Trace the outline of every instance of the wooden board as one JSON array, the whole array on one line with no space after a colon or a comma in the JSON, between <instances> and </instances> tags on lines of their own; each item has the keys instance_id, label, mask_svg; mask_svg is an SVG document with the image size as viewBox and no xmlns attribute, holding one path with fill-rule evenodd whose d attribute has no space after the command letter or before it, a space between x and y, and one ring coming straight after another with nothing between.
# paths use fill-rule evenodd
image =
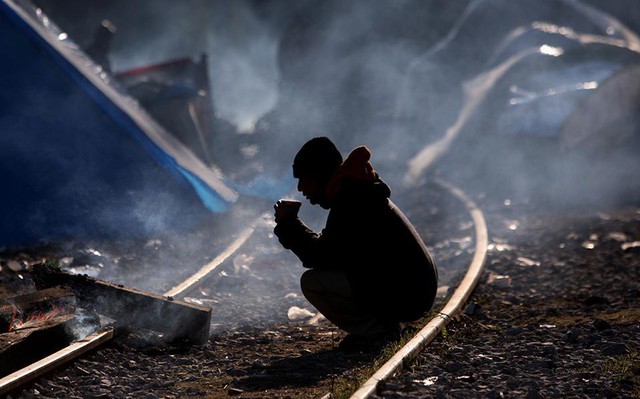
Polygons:
<instances>
[{"instance_id":1,"label":"wooden board","mask_svg":"<svg viewBox=\"0 0 640 399\"><path fill-rule=\"evenodd\" d=\"M68 285L75 294L80 307L91 309L98 313L116 320L116 326L147 329L164 334L166 338L177 341L183 341L202 345L206 343L209 337L209 333L211 314L211 308L204 306L192 304L169 297L162 296L154 293L120 285L83 275L73 275L56 268L41 264L33 266L31 273L36 285L39 289L62 285Z\"/></svg>"},{"instance_id":2,"label":"wooden board","mask_svg":"<svg viewBox=\"0 0 640 399\"><path fill-rule=\"evenodd\" d=\"M68 345L72 341L72 337L67 327L71 325L76 315L70 314L65 315L57 316L28 327L14 331L0 334L0 376L7 375Z\"/></svg>"},{"instance_id":3,"label":"wooden board","mask_svg":"<svg viewBox=\"0 0 640 399\"><path fill-rule=\"evenodd\" d=\"M4 395L16 389L27 382L39 377L61 365L78 357L113 337L113 328L109 327L88 336L34 363L0 379L0 395Z\"/></svg>"}]
</instances>

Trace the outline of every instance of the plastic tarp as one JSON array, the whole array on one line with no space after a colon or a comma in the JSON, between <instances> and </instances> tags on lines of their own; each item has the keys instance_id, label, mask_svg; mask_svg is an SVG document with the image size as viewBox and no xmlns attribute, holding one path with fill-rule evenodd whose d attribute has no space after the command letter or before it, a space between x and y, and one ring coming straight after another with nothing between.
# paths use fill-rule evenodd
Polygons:
<instances>
[{"instance_id":1,"label":"plastic tarp","mask_svg":"<svg viewBox=\"0 0 640 399\"><path fill-rule=\"evenodd\" d=\"M14 0L1 0L0 5L0 47L3 57L0 67L0 175L3 179L0 194L0 247L34 242L39 240L83 236L123 236L187 227L217 212L225 211L237 198L237 193L187 148L158 124L106 73L86 55L38 9Z\"/></svg>"}]
</instances>

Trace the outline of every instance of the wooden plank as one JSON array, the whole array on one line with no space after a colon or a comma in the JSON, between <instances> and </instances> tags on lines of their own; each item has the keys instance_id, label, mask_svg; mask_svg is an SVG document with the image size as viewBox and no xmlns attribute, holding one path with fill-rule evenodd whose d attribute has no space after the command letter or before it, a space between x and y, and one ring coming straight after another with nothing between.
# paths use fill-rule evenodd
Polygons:
<instances>
[{"instance_id":1,"label":"wooden plank","mask_svg":"<svg viewBox=\"0 0 640 399\"><path fill-rule=\"evenodd\" d=\"M16 306L23 311L27 311L32 308L45 307L50 303L66 299L72 301L74 294L68 287L58 286L49 288L11 297L4 300L4 301Z\"/></svg>"},{"instance_id":2,"label":"wooden plank","mask_svg":"<svg viewBox=\"0 0 640 399\"><path fill-rule=\"evenodd\" d=\"M75 294L78 302L78 306L95 310L99 314L105 315L116 320L117 326L147 329L164 334L167 339L178 341L184 341L202 345L206 343L209 337L209 333L211 314L211 308L204 306L192 304L169 297L162 296L154 293L120 285L83 275L74 275L40 263L32 268L32 275L38 288L45 288L60 285L68 285Z\"/></svg>"},{"instance_id":3,"label":"wooden plank","mask_svg":"<svg viewBox=\"0 0 640 399\"><path fill-rule=\"evenodd\" d=\"M9 374L66 346L72 341L72 336L68 333L68 329L73 323L76 316L72 314L56 316L47 320L44 320L36 324L31 324L27 327L10 332L0 334L0 376Z\"/></svg>"},{"instance_id":4,"label":"wooden plank","mask_svg":"<svg viewBox=\"0 0 640 399\"><path fill-rule=\"evenodd\" d=\"M27 382L39 377L61 365L78 357L90 350L107 341L113 337L113 327L107 327L80 340L34 363L0 379L0 395L5 395L16 389Z\"/></svg>"}]
</instances>

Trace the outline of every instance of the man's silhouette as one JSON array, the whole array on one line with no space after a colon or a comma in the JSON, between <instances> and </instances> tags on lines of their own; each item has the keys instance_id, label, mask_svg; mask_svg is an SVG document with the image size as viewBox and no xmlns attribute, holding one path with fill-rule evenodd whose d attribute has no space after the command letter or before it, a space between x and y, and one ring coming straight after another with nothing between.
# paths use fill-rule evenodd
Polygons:
<instances>
[{"instance_id":1,"label":"man's silhouette","mask_svg":"<svg viewBox=\"0 0 640 399\"><path fill-rule=\"evenodd\" d=\"M413 226L389 198L391 192L389 186L381 180L369 161L371 153L365 146L356 147L344 161L332 141L325 137L316 137L304 144L295 157L293 164L293 176L298 179L297 188L310 202L329 210L326 225L320 233L312 231L296 216L301 203L281 200L275 204L275 234L284 247L294 252L308 270L301 277L301 288L304 295L328 320L349 333L339 347L347 350L365 348L371 345L400 337L400 323L417 320L433 307L437 286L437 269L425 245Z\"/></svg>"}]
</instances>

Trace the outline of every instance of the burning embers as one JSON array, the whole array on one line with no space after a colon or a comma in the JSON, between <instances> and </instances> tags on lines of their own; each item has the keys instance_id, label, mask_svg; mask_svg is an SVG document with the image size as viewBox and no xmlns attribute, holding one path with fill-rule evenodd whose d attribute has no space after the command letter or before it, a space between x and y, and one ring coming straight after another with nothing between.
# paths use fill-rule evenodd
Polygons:
<instances>
[{"instance_id":1,"label":"burning embers","mask_svg":"<svg viewBox=\"0 0 640 399\"><path fill-rule=\"evenodd\" d=\"M36 328L41 324L56 317L65 315L74 314L76 310L74 293L68 288L60 287L51 288L27 294L16 296L4 301L0 308L0 333L4 333L29 328Z\"/></svg>"},{"instance_id":2,"label":"burning embers","mask_svg":"<svg viewBox=\"0 0 640 399\"><path fill-rule=\"evenodd\" d=\"M61 315L69 314L72 313L61 307L56 307L46 312L37 312L26 317L18 316L14 313L13 320L9 326L9 332L22 329L36 327L41 323L54 318ZM14 307L15 311L18 309Z\"/></svg>"},{"instance_id":3,"label":"burning embers","mask_svg":"<svg viewBox=\"0 0 640 399\"><path fill-rule=\"evenodd\" d=\"M79 337L74 333L79 324L75 295L70 288L63 286L56 286L37 291L4 299L0 304L0 375L4 376L30 364L68 345Z\"/></svg>"}]
</instances>

